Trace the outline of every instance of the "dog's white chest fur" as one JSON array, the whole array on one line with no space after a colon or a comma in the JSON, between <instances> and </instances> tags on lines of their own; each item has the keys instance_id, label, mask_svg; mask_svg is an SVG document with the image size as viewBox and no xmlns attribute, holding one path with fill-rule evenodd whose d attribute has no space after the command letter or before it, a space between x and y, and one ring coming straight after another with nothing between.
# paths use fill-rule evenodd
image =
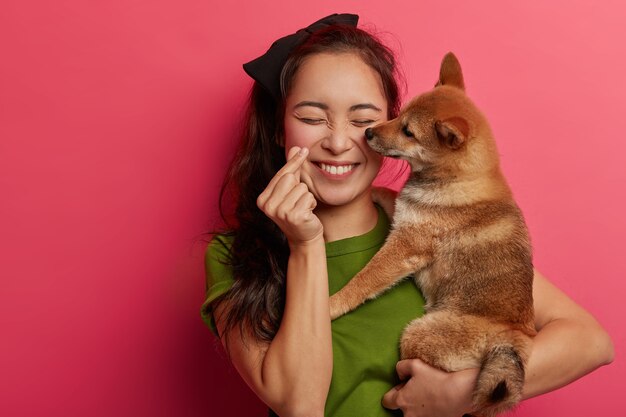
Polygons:
<instances>
[{"instance_id":1,"label":"dog's white chest fur","mask_svg":"<svg viewBox=\"0 0 626 417\"><path fill-rule=\"evenodd\" d=\"M408 201L402 198L398 198L396 202L395 211L393 218L393 225L396 229L404 226L419 227L423 225L429 221L429 217L426 213L416 209L414 202Z\"/></svg>"}]
</instances>

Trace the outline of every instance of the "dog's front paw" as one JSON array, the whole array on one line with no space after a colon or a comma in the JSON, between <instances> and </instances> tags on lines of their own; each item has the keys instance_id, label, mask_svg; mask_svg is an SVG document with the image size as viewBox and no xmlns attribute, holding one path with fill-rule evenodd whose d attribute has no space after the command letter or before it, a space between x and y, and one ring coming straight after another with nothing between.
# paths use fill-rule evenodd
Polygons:
<instances>
[{"instance_id":1,"label":"dog's front paw","mask_svg":"<svg viewBox=\"0 0 626 417\"><path fill-rule=\"evenodd\" d=\"M335 320L343 315L348 311L343 304L340 299L340 298L335 295L331 296L329 301L330 307L330 316L331 320Z\"/></svg>"}]
</instances>

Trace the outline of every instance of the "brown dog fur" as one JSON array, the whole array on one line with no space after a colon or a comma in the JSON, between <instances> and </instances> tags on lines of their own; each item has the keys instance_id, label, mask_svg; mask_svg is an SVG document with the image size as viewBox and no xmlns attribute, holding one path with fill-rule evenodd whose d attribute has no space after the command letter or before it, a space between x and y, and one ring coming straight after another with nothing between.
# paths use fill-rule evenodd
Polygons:
<instances>
[{"instance_id":1,"label":"brown dog fur","mask_svg":"<svg viewBox=\"0 0 626 417\"><path fill-rule=\"evenodd\" d=\"M461 68L455 56L450 53L445 56L441 65L439 82L434 89L413 99L397 118L366 130L369 145L380 154L407 160L413 171L396 200L392 229L384 245L366 266L343 288L331 297L331 317L335 319L388 289L412 273L426 300L426 315L411 322L404 331L400 345L402 359L418 358L433 366L449 371L480 367L473 399L476 415L493 416L511 408L521 399L525 365L529 354L530 340L535 334L532 292L533 270L529 237L522 215L500 170L495 142L486 119L466 95Z\"/></svg>"}]
</instances>

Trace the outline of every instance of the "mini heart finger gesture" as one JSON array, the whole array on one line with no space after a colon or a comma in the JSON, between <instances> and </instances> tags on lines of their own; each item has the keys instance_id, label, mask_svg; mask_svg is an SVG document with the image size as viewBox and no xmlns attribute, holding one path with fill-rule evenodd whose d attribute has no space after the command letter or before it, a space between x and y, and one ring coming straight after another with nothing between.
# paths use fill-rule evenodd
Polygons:
<instances>
[{"instance_id":1,"label":"mini heart finger gesture","mask_svg":"<svg viewBox=\"0 0 626 417\"><path fill-rule=\"evenodd\" d=\"M286 164L278 171L258 198L257 205L269 218L277 224L286 236L290 246L307 244L323 237L323 227L319 219L313 212L317 204L316 200L305 183L301 181L301 168L308 154L308 148L293 147L289 150Z\"/></svg>"}]
</instances>

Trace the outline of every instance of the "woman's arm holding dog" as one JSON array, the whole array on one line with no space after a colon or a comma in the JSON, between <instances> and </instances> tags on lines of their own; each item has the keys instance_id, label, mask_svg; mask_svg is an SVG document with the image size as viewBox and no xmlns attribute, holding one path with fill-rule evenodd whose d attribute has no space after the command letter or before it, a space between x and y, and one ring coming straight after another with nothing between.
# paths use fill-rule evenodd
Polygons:
<instances>
[{"instance_id":1,"label":"woman's arm holding dog","mask_svg":"<svg viewBox=\"0 0 626 417\"><path fill-rule=\"evenodd\" d=\"M612 362L614 353L612 341L607 333L591 315L543 277L539 272L535 271L533 290L535 313L535 323L538 333L534 339L532 353L527 364L523 398L529 398L562 387L601 366Z\"/></svg>"},{"instance_id":2,"label":"woman's arm holding dog","mask_svg":"<svg viewBox=\"0 0 626 417\"><path fill-rule=\"evenodd\" d=\"M525 399L551 391L568 384L599 367L613 361L613 347L610 337L592 316L550 283L536 270L533 291L535 311L535 323L538 333L533 342L533 349L527 364L524 391ZM399 362L397 368L400 378L405 381L388 392L383 398L383 406L392 409L401 409L406 417L430 416L434 415L453 417L472 412L472 395L479 369L469 369L457 372L448 373L429 366L420 360L412 359Z\"/></svg>"}]
</instances>

